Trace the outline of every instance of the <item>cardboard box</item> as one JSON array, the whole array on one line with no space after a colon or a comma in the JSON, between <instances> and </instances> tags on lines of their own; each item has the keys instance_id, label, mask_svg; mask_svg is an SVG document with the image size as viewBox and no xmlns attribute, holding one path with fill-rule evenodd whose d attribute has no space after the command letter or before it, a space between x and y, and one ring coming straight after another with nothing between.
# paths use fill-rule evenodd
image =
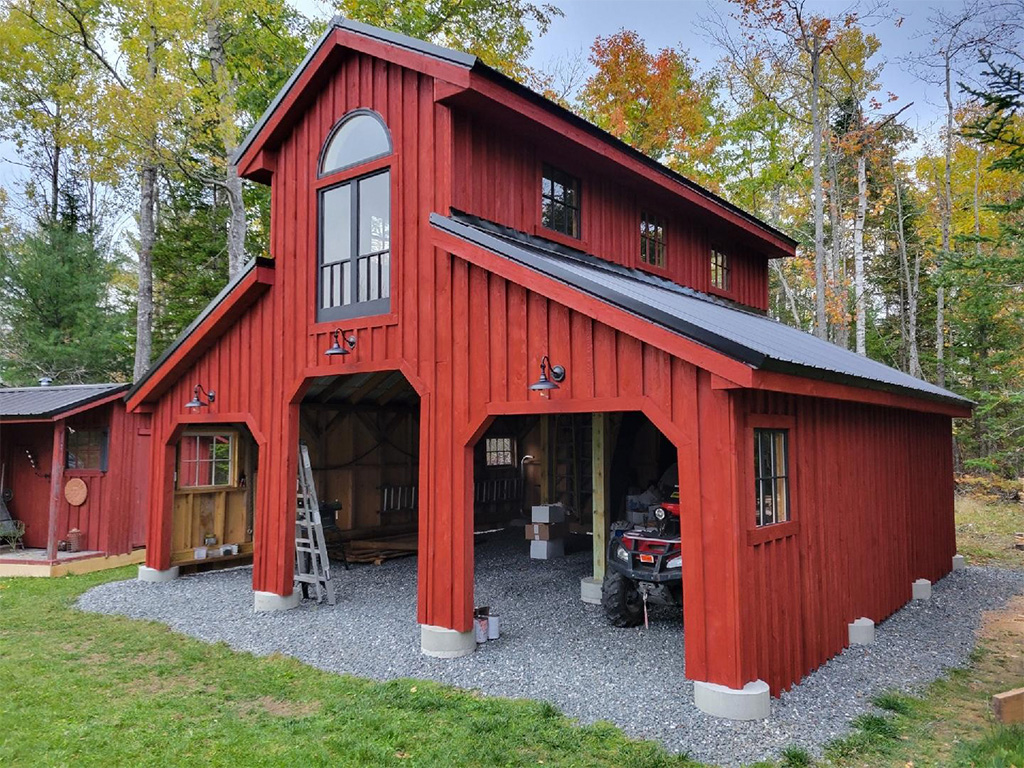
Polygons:
<instances>
[{"instance_id":1,"label":"cardboard box","mask_svg":"<svg viewBox=\"0 0 1024 768\"><path fill-rule=\"evenodd\" d=\"M561 538L555 540L545 541L535 540L531 541L530 553L531 559L539 559L546 560L564 556L564 542Z\"/></svg>"},{"instance_id":2,"label":"cardboard box","mask_svg":"<svg viewBox=\"0 0 1024 768\"><path fill-rule=\"evenodd\" d=\"M526 539L531 540L547 541L551 540L564 538L568 531L566 523L530 523L525 526L525 531Z\"/></svg>"},{"instance_id":3,"label":"cardboard box","mask_svg":"<svg viewBox=\"0 0 1024 768\"><path fill-rule=\"evenodd\" d=\"M574 521L571 521L568 525L568 530L570 534L577 535L592 535L592 527L590 523L585 524Z\"/></svg>"},{"instance_id":4,"label":"cardboard box","mask_svg":"<svg viewBox=\"0 0 1024 768\"><path fill-rule=\"evenodd\" d=\"M533 523L560 523L565 521L565 510L563 506L559 504L552 504L550 505L536 505L532 507L532 512L531 519Z\"/></svg>"}]
</instances>

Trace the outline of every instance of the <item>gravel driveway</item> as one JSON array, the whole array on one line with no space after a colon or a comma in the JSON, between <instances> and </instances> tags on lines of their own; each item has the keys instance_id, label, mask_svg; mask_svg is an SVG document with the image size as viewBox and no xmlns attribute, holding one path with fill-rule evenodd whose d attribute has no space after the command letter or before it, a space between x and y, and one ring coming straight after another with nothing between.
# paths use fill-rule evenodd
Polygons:
<instances>
[{"instance_id":1,"label":"gravel driveway","mask_svg":"<svg viewBox=\"0 0 1024 768\"><path fill-rule=\"evenodd\" d=\"M127 581L104 584L82 595L77 605L84 610L159 621L184 634L261 655L283 652L324 670L380 679L403 677L427 678L492 695L548 700L580 721L610 720L635 737L653 739L697 759L730 765L773 757L791 743L818 753L822 744L846 733L850 719L871 708L870 697L886 689L914 690L941 675L946 668L964 664L974 644L981 611L1001 607L1013 593L1024 592L1024 574L987 568L970 568L952 574L935 585L930 603L911 603L877 628L876 645L848 650L821 667L790 692L772 701L772 715L767 721L739 723L710 718L692 705L692 684L685 679L682 623L677 611L654 611L650 630L609 628L599 608L579 601L579 581L591 567L589 551L552 561L530 561L527 541L506 534L477 538L476 603L491 606L502 618L502 638L459 660L436 660L421 655L416 617L416 558L408 558L337 571L338 605L321 607L306 601L294 611L254 615L250 567L205 573L162 584Z\"/></svg>"}]
</instances>

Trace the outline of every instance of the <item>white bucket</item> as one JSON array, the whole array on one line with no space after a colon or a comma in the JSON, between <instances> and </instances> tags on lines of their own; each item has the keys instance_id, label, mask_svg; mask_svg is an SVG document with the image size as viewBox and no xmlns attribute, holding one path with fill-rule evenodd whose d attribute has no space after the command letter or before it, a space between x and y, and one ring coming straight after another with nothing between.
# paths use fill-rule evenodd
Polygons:
<instances>
[{"instance_id":1,"label":"white bucket","mask_svg":"<svg viewBox=\"0 0 1024 768\"><path fill-rule=\"evenodd\" d=\"M475 618L475 637L476 643L481 644L486 642L488 638L488 617L484 616Z\"/></svg>"},{"instance_id":2,"label":"white bucket","mask_svg":"<svg viewBox=\"0 0 1024 768\"><path fill-rule=\"evenodd\" d=\"M491 613L488 618L488 640L494 640L499 638L500 634L500 617Z\"/></svg>"}]
</instances>

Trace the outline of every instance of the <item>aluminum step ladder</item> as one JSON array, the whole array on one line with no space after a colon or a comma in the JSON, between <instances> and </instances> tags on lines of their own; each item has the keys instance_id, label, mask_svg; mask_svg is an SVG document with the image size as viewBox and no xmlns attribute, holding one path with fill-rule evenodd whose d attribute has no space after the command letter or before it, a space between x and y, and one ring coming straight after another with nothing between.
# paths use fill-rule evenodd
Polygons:
<instances>
[{"instance_id":1,"label":"aluminum step ladder","mask_svg":"<svg viewBox=\"0 0 1024 768\"><path fill-rule=\"evenodd\" d=\"M308 448L305 442L300 441L295 544L295 581L302 584L305 596L309 597L310 586L318 604L325 596L330 605L335 605L335 597L319 505L313 478Z\"/></svg>"}]
</instances>

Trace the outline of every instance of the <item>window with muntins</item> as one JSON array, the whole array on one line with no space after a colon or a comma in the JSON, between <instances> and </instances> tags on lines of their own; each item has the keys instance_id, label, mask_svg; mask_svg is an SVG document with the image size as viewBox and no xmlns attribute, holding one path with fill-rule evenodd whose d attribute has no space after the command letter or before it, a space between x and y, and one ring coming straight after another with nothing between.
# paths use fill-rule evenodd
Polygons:
<instances>
[{"instance_id":1,"label":"window with muntins","mask_svg":"<svg viewBox=\"0 0 1024 768\"><path fill-rule=\"evenodd\" d=\"M666 230L664 220L659 217L643 211L641 218L640 237L640 261L654 267L662 268L666 267Z\"/></svg>"},{"instance_id":2,"label":"window with muntins","mask_svg":"<svg viewBox=\"0 0 1024 768\"><path fill-rule=\"evenodd\" d=\"M716 249L712 249L711 254L711 283L712 287L724 291L731 291L731 269L727 254Z\"/></svg>"},{"instance_id":3,"label":"window with muntins","mask_svg":"<svg viewBox=\"0 0 1024 768\"><path fill-rule=\"evenodd\" d=\"M504 437L502 438L487 438L485 445L485 460L486 466L514 466L515 462L515 446L512 438Z\"/></svg>"},{"instance_id":4,"label":"window with muntins","mask_svg":"<svg viewBox=\"0 0 1024 768\"><path fill-rule=\"evenodd\" d=\"M390 206L391 183L389 168L345 179L322 189L319 196L318 320L325 321L390 312L391 243L390 238L391 211ZM344 118L328 140L321 159L321 176L349 170L353 175L366 163L391 154L391 143L385 126L374 113L360 110Z\"/></svg>"},{"instance_id":5,"label":"window with muntins","mask_svg":"<svg viewBox=\"0 0 1024 768\"><path fill-rule=\"evenodd\" d=\"M784 522L790 520L789 492L788 429L763 429L754 429L755 503L756 523L758 527Z\"/></svg>"},{"instance_id":6,"label":"window with muntins","mask_svg":"<svg viewBox=\"0 0 1024 768\"><path fill-rule=\"evenodd\" d=\"M106 471L108 467L108 450L109 434L106 429L69 429L67 435L65 468L71 470L95 470Z\"/></svg>"},{"instance_id":7,"label":"window with muntins","mask_svg":"<svg viewBox=\"0 0 1024 768\"><path fill-rule=\"evenodd\" d=\"M564 172L544 164L542 176L542 196L541 223L546 228L579 239L581 235L580 206L580 183L578 179Z\"/></svg>"},{"instance_id":8,"label":"window with muntins","mask_svg":"<svg viewBox=\"0 0 1024 768\"><path fill-rule=\"evenodd\" d=\"M199 434L186 434L179 440L178 455L177 488L230 487L234 485L233 468L235 448L235 433Z\"/></svg>"}]
</instances>

